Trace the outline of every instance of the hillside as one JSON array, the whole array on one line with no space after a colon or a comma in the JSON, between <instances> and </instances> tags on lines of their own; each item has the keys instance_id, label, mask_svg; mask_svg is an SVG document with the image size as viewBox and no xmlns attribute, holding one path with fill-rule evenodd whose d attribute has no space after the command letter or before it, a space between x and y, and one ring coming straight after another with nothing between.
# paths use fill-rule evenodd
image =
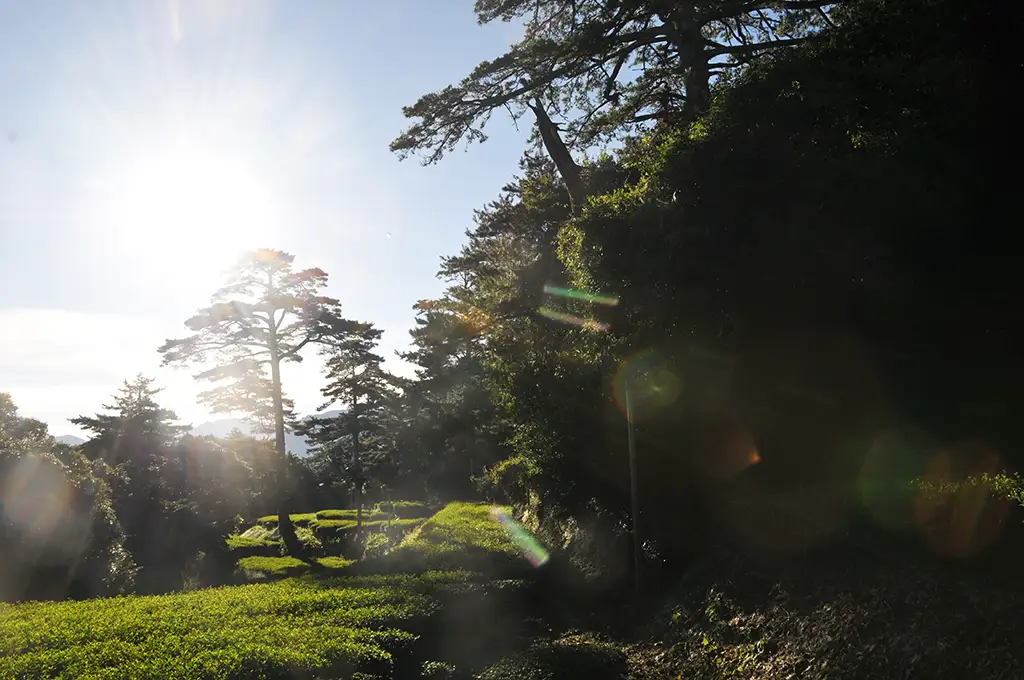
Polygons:
<instances>
[{"instance_id":1,"label":"hillside","mask_svg":"<svg viewBox=\"0 0 1024 680\"><path fill-rule=\"evenodd\" d=\"M370 680L429 678L501 680L673 680L680 678L748 680L972 677L1017 678L1024 672L1024 650L1018 647L1021 592L976 579L907 550L887 550L848 538L784 560L768 560L721 546L709 551L677 584L637 597L630 589L596 590L547 557L544 547L498 509L484 504L452 503L383 554L356 562L330 563L306 576L286 578L288 571L269 575L275 582L159 596L99 599L75 603L34 603L0 606L0 678L32 677L231 678L325 677Z\"/></svg>"}]
</instances>

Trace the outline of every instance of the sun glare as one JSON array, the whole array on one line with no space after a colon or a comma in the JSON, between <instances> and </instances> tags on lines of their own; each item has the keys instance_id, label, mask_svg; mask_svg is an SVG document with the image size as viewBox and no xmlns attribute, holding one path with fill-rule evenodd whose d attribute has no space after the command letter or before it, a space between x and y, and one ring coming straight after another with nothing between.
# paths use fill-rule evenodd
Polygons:
<instances>
[{"instance_id":1,"label":"sun glare","mask_svg":"<svg viewBox=\"0 0 1024 680\"><path fill-rule=\"evenodd\" d=\"M179 148L160 153L136 156L134 162L121 165L102 179L95 216L98 222L97 245L100 250L136 267L144 275L159 277L160 285L173 286L173 292L191 296L201 289L208 293L223 271L246 249L274 246L274 209L268 190L244 164L222 155L192 148Z\"/></svg>"}]
</instances>

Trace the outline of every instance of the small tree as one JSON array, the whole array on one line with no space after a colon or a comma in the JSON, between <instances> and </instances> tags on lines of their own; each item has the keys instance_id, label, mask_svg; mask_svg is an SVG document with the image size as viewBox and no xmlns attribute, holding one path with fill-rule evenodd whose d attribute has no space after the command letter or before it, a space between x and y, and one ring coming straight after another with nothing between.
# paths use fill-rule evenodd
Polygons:
<instances>
[{"instance_id":1,"label":"small tree","mask_svg":"<svg viewBox=\"0 0 1024 680\"><path fill-rule=\"evenodd\" d=\"M210 306L201 309L185 323L193 334L185 338L166 341L160 348L164 365L214 365L195 375L196 379L218 384L204 396L221 410L234 408L257 419L266 413L268 402L272 416L278 462L282 479L287 473L285 437L286 401L282 391L281 367L283 363L302 361L301 351L309 344L328 344L355 324L342 318L340 301L319 294L327 282L327 274L317 267L293 272L291 254L271 249L259 249L244 256L229 273L227 283L213 294ZM289 516L288 493L279 494L279 530L287 551L294 556L304 553Z\"/></svg>"}]
</instances>

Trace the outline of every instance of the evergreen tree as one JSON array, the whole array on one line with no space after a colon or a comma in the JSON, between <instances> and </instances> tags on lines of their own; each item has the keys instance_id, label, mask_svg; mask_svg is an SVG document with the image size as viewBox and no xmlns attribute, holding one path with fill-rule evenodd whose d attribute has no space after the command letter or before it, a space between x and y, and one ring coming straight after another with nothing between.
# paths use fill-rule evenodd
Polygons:
<instances>
[{"instance_id":1,"label":"evergreen tree","mask_svg":"<svg viewBox=\"0 0 1024 680\"><path fill-rule=\"evenodd\" d=\"M352 485L357 513L357 525L361 528L363 495L368 481L385 483L394 477L394 456L393 423L396 400L395 378L382 368L383 358L374 352L383 333L368 323L362 323L344 335L335 338L335 342L325 351L327 384L321 391L328 400L322 410L339 403L345 410L334 418L310 418L301 425L299 431L309 439L315 456L330 462L328 466Z\"/></svg>"}]
</instances>

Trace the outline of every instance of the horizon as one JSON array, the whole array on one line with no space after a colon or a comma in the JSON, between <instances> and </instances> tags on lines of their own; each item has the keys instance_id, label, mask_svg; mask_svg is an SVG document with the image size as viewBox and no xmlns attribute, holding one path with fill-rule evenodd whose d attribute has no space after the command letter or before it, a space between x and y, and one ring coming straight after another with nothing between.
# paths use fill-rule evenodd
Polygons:
<instances>
[{"instance_id":1,"label":"horizon","mask_svg":"<svg viewBox=\"0 0 1024 680\"><path fill-rule=\"evenodd\" d=\"M474 210L486 204L517 170L526 134L508 121L493 121L487 145L476 154L451 154L442 167L422 168L415 158L401 163L387 146L408 125L400 109L434 87L450 82L521 35L517 24L478 25L471 5L423 6L408 1L394 16L379 5L301 7L278 0L260 2L113 4L73 7L23 6L10 14L7 43L0 51L0 126L0 321L9 331L0 338L0 390L9 391L23 414L46 422L55 435L81 435L68 419L98 412L125 379L141 372L163 386L162 403L187 421L200 422L218 417L196 403L197 386L188 372L161 368L157 348L165 339L184 335L184 320L210 298L222 270L243 250L266 247L292 252L298 268L318 266L331 275L326 294L340 299L347 317L374 323L385 332L380 349L391 371L407 376L412 369L394 355L408 346L415 301L438 295L444 286L435 277L441 256L458 251ZM320 407L320 361L310 351L302 364L285 366L283 387L303 414ZM404 48L393 52L379 49L385 39ZM438 45L428 37L441 32L450 37Z\"/></svg>"}]
</instances>

